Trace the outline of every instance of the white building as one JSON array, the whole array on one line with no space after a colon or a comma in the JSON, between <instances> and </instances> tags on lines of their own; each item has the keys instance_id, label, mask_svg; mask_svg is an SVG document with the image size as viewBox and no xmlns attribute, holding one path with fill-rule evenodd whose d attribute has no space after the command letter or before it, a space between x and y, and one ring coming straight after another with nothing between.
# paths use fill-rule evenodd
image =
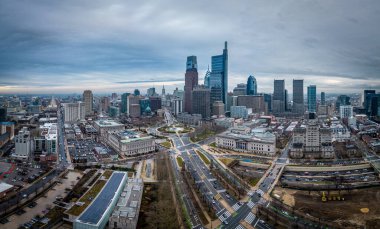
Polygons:
<instances>
[{"instance_id":1,"label":"white building","mask_svg":"<svg viewBox=\"0 0 380 229\"><path fill-rule=\"evenodd\" d=\"M126 130L118 132L107 132L107 136L106 143L110 146L121 155L126 156L135 156L152 152L154 152L156 148L155 145L155 140L152 136L139 132L132 130Z\"/></svg>"},{"instance_id":2,"label":"white building","mask_svg":"<svg viewBox=\"0 0 380 229\"><path fill-rule=\"evenodd\" d=\"M341 124L342 123L335 124L335 123L330 126L330 127L332 134L332 140L333 142L337 141L339 142L343 142L350 139L351 135L351 134L347 127Z\"/></svg>"},{"instance_id":3,"label":"white building","mask_svg":"<svg viewBox=\"0 0 380 229\"><path fill-rule=\"evenodd\" d=\"M72 123L80 121L85 119L85 104L82 102L78 102L76 103L65 103L63 104L64 110L64 122L67 123Z\"/></svg>"},{"instance_id":4,"label":"white building","mask_svg":"<svg viewBox=\"0 0 380 229\"><path fill-rule=\"evenodd\" d=\"M340 109L340 113L339 111L340 117L341 119L345 118L349 118L353 116L353 107L350 105L341 105L339 109Z\"/></svg>"},{"instance_id":5,"label":"white building","mask_svg":"<svg viewBox=\"0 0 380 229\"><path fill-rule=\"evenodd\" d=\"M33 143L30 132L27 127L23 127L15 137L14 139L15 143L15 152L12 156L15 158L25 160L27 160L31 154L31 153L33 149Z\"/></svg>"},{"instance_id":6,"label":"white building","mask_svg":"<svg viewBox=\"0 0 380 229\"><path fill-rule=\"evenodd\" d=\"M231 106L230 111L231 109L231 117L234 118L240 118L247 119L249 114L253 113L252 112L252 109L245 106Z\"/></svg>"},{"instance_id":7,"label":"white building","mask_svg":"<svg viewBox=\"0 0 380 229\"><path fill-rule=\"evenodd\" d=\"M35 146L34 150L37 152L43 152L49 154L56 154L58 150L57 149L57 140L58 142L57 133L57 124L55 123L46 123L42 126L40 126L41 132L41 133L40 137L36 137L34 140L34 144Z\"/></svg>"},{"instance_id":8,"label":"white building","mask_svg":"<svg viewBox=\"0 0 380 229\"><path fill-rule=\"evenodd\" d=\"M265 156L275 156L276 152L276 138L273 133L269 132L265 129L254 129L249 133L244 133L240 131L236 131L232 130L225 132L216 136L216 145L221 148L230 149L235 151L248 153L257 154Z\"/></svg>"},{"instance_id":9,"label":"white building","mask_svg":"<svg viewBox=\"0 0 380 229\"><path fill-rule=\"evenodd\" d=\"M320 127L317 119L310 119L305 128L305 126L298 127L294 129L293 134L292 143L290 152L290 156L294 158L304 158L302 157L311 158L334 158L334 150L332 144L332 136L331 129L326 127Z\"/></svg>"}]
</instances>

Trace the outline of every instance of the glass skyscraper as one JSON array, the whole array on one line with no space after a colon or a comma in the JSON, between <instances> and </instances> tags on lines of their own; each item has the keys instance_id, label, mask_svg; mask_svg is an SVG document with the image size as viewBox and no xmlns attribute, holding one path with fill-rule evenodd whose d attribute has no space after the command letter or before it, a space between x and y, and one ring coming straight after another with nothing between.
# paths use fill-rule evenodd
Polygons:
<instances>
[{"instance_id":1,"label":"glass skyscraper","mask_svg":"<svg viewBox=\"0 0 380 229\"><path fill-rule=\"evenodd\" d=\"M247 95L256 95L257 93L257 82L255 77L251 75L248 77L247 84Z\"/></svg>"},{"instance_id":2,"label":"glass skyscraper","mask_svg":"<svg viewBox=\"0 0 380 229\"><path fill-rule=\"evenodd\" d=\"M227 100L228 84L228 57L227 42L225 42L225 46L223 50L223 54L222 55L212 56L211 61L211 72L216 74L219 73L221 77L222 87L222 100L225 105L226 105Z\"/></svg>"},{"instance_id":3,"label":"glass skyscraper","mask_svg":"<svg viewBox=\"0 0 380 229\"><path fill-rule=\"evenodd\" d=\"M309 87L308 85L307 92L308 108L309 113L315 113L316 111L316 85L310 85Z\"/></svg>"}]
</instances>

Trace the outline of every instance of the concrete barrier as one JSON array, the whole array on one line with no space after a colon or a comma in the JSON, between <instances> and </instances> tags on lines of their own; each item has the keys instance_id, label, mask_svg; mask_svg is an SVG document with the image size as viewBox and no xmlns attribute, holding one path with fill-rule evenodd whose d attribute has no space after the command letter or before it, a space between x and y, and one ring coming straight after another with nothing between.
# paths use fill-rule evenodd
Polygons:
<instances>
[{"instance_id":1,"label":"concrete barrier","mask_svg":"<svg viewBox=\"0 0 380 229\"><path fill-rule=\"evenodd\" d=\"M241 160L237 160L239 161L239 165L250 167L254 168L267 169L271 166L268 164L255 163L242 161Z\"/></svg>"}]
</instances>

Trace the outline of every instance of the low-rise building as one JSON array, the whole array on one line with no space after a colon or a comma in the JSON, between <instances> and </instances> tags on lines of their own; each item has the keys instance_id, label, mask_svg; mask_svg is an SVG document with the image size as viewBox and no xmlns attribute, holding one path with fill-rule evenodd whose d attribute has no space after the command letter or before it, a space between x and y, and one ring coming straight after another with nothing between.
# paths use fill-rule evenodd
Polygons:
<instances>
[{"instance_id":1,"label":"low-rise building","mask_svg":"<svg viewBox=\"0 0 380 229\"><path fill-rule=\"evenodd\" d=\"M177 115L177 121L184 124L189 125L195 126L199 125L199 123L202 119L202 115L198 114L190 114L185 112Z\"/></svg>"},{"instance_id":2,"label":"low-rise building","mask_svg":"<svg viewBox=\"0 0 380 229\"><path fill-rule=\"evenodd\" d=\"M17 159L26 160L27 160L31 154L33 150L33 142L30 131L29 131L27 127L23 127L18 133L15 137L15 153L11 156Z\"/></svg>"},{"instance_id":3,"label":"low-rise building","mask_svg":"<svg viewBox=\"0 0 380 229\"><path fill-rule=\"evenodd\" d=\"M106 143L110 146L121 155L126 156L135 156L152 152L156 150L155 140L152 136L139 132L132 130L125 130L118 132L107 132Z\"/></svg>"},{"instance_id":4,"label":"low-rise building","mask_svg":"<svg viewBox=\"0 0 380 229\"><path fill-rule=\"evenodd\" d=\"M101 140L102 140L106 139L107 135L107 132L119 132L124 130L125 129L124 124L119 123L113 120L96 120L98 121L94 121L94 128L97 130Z\"/></svg>"},{"instance_id":5,"label":"low-rise building","mask_svg":"<svg viewBox=\"0 0 380 229\"><path fill-rule=\"evenodd\" d=\"M127 180L129 181L124 188L123 192L121 193L118 201L109 220L109 228L120 229L133 229L137 227L137 223L139 214L143 189L143 182L141 178L135 178Z\"/></svg>"},{"instance_id":6,"label":"low-rise building","mask_svg":"<svg viewBox=\"0 0 380 229\"><path fill-rule=\"evenodd\" d=\"M229 149L240 152L256 154L266 156L275 156L276 152L276 136L272 133L265 129L260 128L258 129L252 129L249 133L238 131L230 130L216 136L216 145L222 148Z\"/></svg>"}]
</instances>

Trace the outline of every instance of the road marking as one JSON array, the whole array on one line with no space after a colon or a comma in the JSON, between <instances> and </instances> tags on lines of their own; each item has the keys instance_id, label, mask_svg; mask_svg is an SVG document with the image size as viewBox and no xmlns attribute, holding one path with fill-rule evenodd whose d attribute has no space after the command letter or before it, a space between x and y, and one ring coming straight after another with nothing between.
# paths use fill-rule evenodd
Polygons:
<instances>
[{"instance_id":1,"label":"road marking","mask_svg":"<svg viewBox=\"0 0 380 229\"><path fill-rule=\"evenodd\" d=\"M250 213L246 216L245 221L249 224L251 224L254 220L255 219L255 215L251 212L248 212Z\"/></svg>"},{"instance_id":2,"label":"road marking","mask_svg":"<svg viewBox=\"0 0 380 229\"><path fill-rule=\"evenodd\" d=\"M235 210L233 211L237 211L240 207L241 206L237 203L239 202L236 203L231 207Z\"/></svg>"},{"instance_id":3,"label":"road marking","mask_svg":"<svg viewBox=\"0 0 380 229\"><path fill-rule=\"evenodd\" d=\"M252 209L255 205L255 203L250 200L247 205L248 205L248 207Z\"/></svg>"},{"instance_id":4,"label":"road marking","mask_svg":"<svg viewBox=\"0 0 380 229\"><path fill-rule=\"evenodd\" d=\"M239 224L235 229L246 229L241 225Z\"/></svg>"}]
</instances>

